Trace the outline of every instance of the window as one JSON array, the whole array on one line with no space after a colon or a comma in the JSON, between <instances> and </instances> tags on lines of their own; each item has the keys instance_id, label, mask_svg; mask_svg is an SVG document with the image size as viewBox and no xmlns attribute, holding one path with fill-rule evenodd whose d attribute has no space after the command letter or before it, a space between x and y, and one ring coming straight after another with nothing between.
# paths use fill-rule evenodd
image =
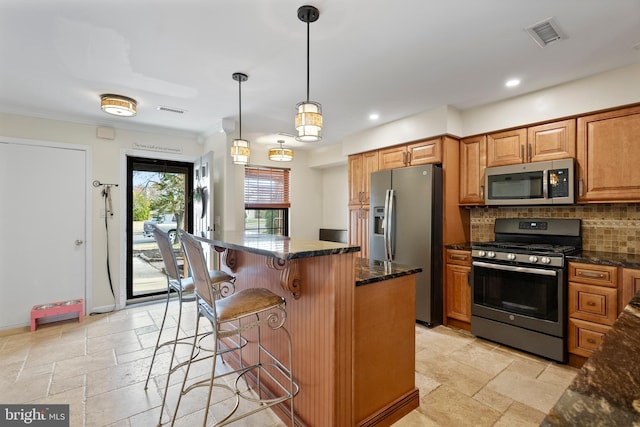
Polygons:
<instances>
[{"instance_id":1,"label":"window","mask_svg":"<svg viewBox=\"0 0 640 427\"><path fill-rule=\"evenodd\" d=\"M289 169L258 167L245 167L244 193L245 197L245 232L252 234L270 234L288 236L288 216L290 204L289 197Z\"/></svg>"}]
</instances>

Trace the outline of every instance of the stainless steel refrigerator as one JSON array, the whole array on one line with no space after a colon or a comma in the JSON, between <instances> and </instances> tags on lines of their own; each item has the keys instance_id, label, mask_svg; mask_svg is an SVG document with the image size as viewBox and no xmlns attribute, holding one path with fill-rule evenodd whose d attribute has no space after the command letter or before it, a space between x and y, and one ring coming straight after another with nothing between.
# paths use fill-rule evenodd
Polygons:
<instances>
[{"instance_id":1,"label":"stainless steel refrigerator","mask_svg":"<svg viewBox=\"0 0 640 427\"><path fill-rule=\"evenodd\" d=\"M434 326L442 323L442 172L440 165L423 165L375 172L371 174L370 213L370 260L375 261L391 261L414 267L421 267L423 271L416 275L416 321L429 326Z\"/></svg>"}]
</instances>

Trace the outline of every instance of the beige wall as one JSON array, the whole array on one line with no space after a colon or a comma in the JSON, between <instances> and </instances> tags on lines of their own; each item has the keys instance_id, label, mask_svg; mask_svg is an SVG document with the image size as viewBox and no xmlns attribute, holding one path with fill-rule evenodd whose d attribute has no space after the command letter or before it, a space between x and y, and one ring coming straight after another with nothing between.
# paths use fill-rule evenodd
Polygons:
<instances>
[{"instance_id":1,"label":"beige wall","mask_svg":"<svg viewBox=\"0 0 640 427\"><path fill-rule=\"evenodd\" d=\"M114 140L97 138L96 126L14 115L0 113L0 134L4 136L49 142L89 146L92 150L91 174L88 178L86 185L92 188L87 224L92 228L87 231L92 240L87 242L91 248L92 258L90 262L91 274L88 293L92 295L91 306L86 307L88 312L109 310L114 307L114 300L111 294L106 268L106 252L107 238L105 230L104 218L100 216L100 211L103 207L100 188L91 187L93 180L110 183L118 183L119 187L112 189L113 210L114 214L110 219L109 248L111 263L111 272L117 299L124 291L124 285L121 281L124 274L124 230L122 225L126 214L123 206L126 171L122 170L124 152L134 152L152 157L171 157L185 160L197 157L203 149L194 139L171 135L116 129ZM171 152L171 154L155 151L145 151L139 147L154 146Z\"/></svg>"}]
</instances>

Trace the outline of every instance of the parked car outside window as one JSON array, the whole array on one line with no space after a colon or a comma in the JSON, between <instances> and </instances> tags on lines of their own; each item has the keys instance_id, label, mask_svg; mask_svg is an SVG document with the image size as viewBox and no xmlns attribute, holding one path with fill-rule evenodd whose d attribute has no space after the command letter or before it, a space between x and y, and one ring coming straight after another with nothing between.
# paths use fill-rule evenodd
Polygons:
<instances>
[{"instance_id":1,"label":"parked car outside window","mask_svg":"<svg viewBox=\"0 0 640 427\"><path fill-rule=\"evenodd\" d=\"M162 214L153 219L144 222L143 229L143 233L145 237L153 237L153 225L155 225L161 230L169 234L172 243L177 243L177 223L175 215L171 214Z\"/></svg>"}]
</instances>

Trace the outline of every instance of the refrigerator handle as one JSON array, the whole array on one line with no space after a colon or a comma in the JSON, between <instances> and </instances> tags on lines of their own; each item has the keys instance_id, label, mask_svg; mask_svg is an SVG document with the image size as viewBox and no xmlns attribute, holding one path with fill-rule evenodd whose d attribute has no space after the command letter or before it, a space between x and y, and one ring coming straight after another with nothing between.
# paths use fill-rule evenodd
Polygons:
<instances>
[{"instance_id":1,"label":"refrigerator handle","mask_svg":"<svg viewBox=\"0 0 640 427\"><path fill-rule=\"evenodd\" d=\"M384 248L385 256L385 260L390 260L389 246L388 241L389 243L389 212L390 194L391 190L387 189L385 196L384 216L383 229Z\"/></svg>"},{"instance_id":2,"label":"refrigerator handle","mask_svg":"<svg viewBox=\"0 0 640 427\"><path fill-rule=\"evenodd\" d=\"M388 253L387 258L389 261L393 261L395 255L393 251L395 238L394 233L392 226L395 222L394 214L395 216L394 207L395 190L391 189L392 190L388 190L389 194L389 203L387 225L386 229L388 237L387 241L388 249Z\"/></svg>"}]
</instances>

